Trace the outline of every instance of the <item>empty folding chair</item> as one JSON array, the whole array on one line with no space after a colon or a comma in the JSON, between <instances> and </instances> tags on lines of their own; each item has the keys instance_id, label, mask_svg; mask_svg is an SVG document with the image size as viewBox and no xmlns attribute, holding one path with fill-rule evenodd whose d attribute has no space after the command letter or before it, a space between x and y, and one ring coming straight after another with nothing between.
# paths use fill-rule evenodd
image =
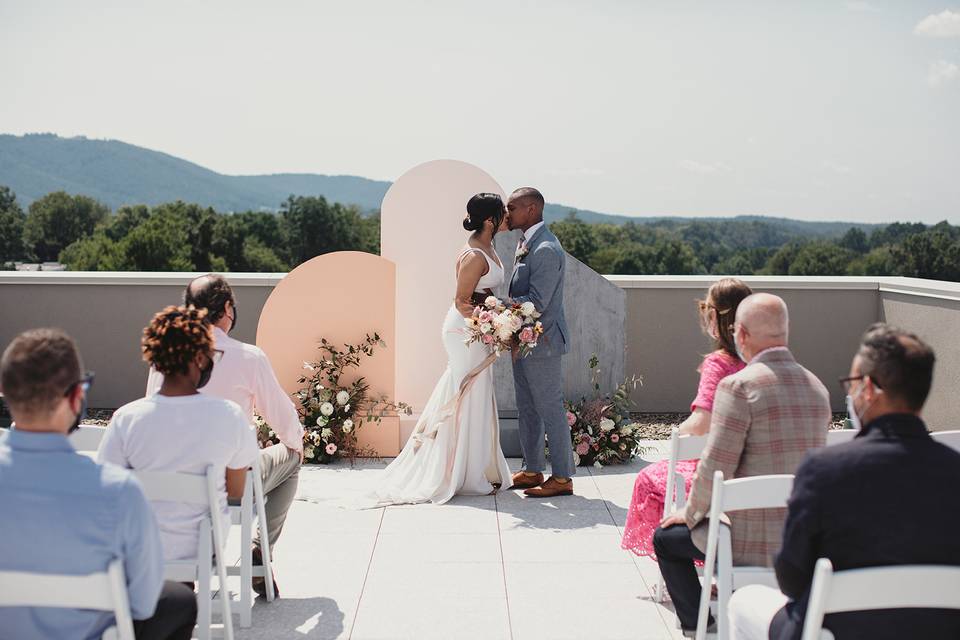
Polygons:
<instances>
[{"instance_id":1,"label":"empty folding chair","mask_svg":"<svg viewBox=\"0 0 960 640\"><path fill-rule=\"evenodd\" d=\"M252 623L252 578L263 577L266 583L266 596L268 601L274 601L274 594L271 553L267 534L265 508L266 498L259 469L259 460L255 459L253 468L247 472L244 490L240 505L230 507L231 524L240 526L241 530L240 546L241 562L240 567L232 566L227 568L228 575L241 577L239 622L241 627L250 627ZM259 529L262 566L254 566L252 562L252 538L255 522Z\"/></svg>"},{"instance_id":2,"label":"empty folding chair","mask_svg":"<svg viewBox=\"0 0 960 640\"><path fill-rule=\"evenodd\" d=\"M201 475L170 472L134 471L148 500L186 503L206 506L207 512L200 526L197 557L187 560L166 562L164 579L182 582L197 582L198 589L197 637L201 640L208 640L211 635L213 594L212 580L214 569L217 574L220 594L216 601L220 602L223 633L226 640L234 640L226 568L223 553L225 546L224 534L225 530L219 506L218 485L212 465Z\"/></svg>"},{"instance_id":3,"label":"empty folding chair","mask_svg":"<svg viewBox=\"0 0 960 640\"><path fill-rule=\"evenodd\" d=\"M69 441L76 450L80 452L97 452L101 442L106 432L106 427L90 425L82 425L75 431L69 435Z\"/></svg>"},{"instance_id":4,"label":"empty folding chair","mask_svg":"<svg viewBox=\"0 0 960 640\"><path fill-rule=\"evenodd\" d=\"M827 431L827 434L825 446L829 446L848 442L855 438L859 431L855 429L832 429Z\"/></svg>"},{"instance_id":5,"label":"empty folding chair","mask_svg":"<svg viewBox=\"0 0 960 640\"><path fill-rule=\"evenodd\" d=\"M728 640L729 630L727 606L733 590L749 584L760 584L777 587L776 576L771 568L752 566L734 566L732 560L732 550L729 526L721 525L721 514L741 510L785 507L792 489L794 476L790 474L752 476L724 481L722 471L715 471L709 517L707 548L705 556L703 580L696 636L697 640L704 640L708 620L712 578L716 566L717 588L717 630L719 640Z\"/></svg>"},{"instance_id":6,"label":"empty folding chair","mask_svg":"<svg viewBox=\"0 0 960 640\"><path fill-rule=\"evenodd\" d=\"M821 557L816 564L801 640L832 640L833 634L822 628L824 614L885 609L921 608L942 609L960 609L960 566L919 565L903 565L865 568L834 572L830 560Z\"/></svg>"},{"instance_id":7,"label":"empty folding chair","mask_svg":"<svg viewBox=\"0 0 960 640\"><path fill-rule=\"evenodd\" d=\"M936 431L931 433L931 437L935 440L960 452L960 430L950 430L948 431Z\"/></svg>"},{"instance_id":8,"label":"empty folding chair","mask_svg":"<svg viewBox=\"0 0 960 640\"><path fill-rule=\"evenodd\" d=\"M133 620L130 611L123 565L120 560L113 560L104 572L85 575L68 575L7 571L0 572L0 606L45 607L109 611L114 613L115 623L102 634L104 639L134 640Z\"/></svg>"}]
</instances>

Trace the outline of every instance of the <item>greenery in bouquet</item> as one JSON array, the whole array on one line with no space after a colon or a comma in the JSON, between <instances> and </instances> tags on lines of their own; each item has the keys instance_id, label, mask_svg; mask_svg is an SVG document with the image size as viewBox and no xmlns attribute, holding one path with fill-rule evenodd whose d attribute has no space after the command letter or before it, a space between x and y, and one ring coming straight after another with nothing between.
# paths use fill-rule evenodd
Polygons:
<instances>
[{"instance_id":1,"label":"greenery in bouquet","mask_svg":"<svg viewBox=\"0 0 960 640\"><path fill-rule=\"evenodd\" d=\"M324 338L319 342L320 360L303 363L306 373L297 380L303 386L293 395L299 404L298 413L304 428L304 462L326 464L343 457L352 459L358 456L376 456L376 451L360 446L357 437L357 431L367 422L379 423L385 415L401 413L408 416L412 411L408 404L392 401L385 396L372 397L369 384L363 376L348 383L342 380L347 372L358 369L363 359L374 355L375 349L387 346L377 333L369 334L358 345L346 344L338 348ZM258 436L262 446L279 442L275 432L257 415Z\"/></svg>"},{"instance_id":2,"label":"greenery in bouquet","mask_svg":"<svg viewBox=\"0 0 960 640\"><path fill-rule=\"evenodd\" d=\"M592 465L598 467L627 462L646 450L639 445L637 438L639 426L629 418L633 403L630 398L631 394L642 381L642 377L634 375L627 378L609 395L602 395L598 381L600 372L598 357L594 353L589 362L594 398L584 397L575 402L565 402L567 420L570 427L575 463L579 466Z\"/></svg>"}]
</instances>

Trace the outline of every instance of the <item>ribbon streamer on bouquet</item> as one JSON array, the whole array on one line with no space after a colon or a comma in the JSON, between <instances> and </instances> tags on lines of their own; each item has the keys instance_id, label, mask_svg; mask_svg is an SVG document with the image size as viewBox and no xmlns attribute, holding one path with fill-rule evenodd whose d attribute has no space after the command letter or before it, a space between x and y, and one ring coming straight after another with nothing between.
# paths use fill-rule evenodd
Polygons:
<instances>
[{"instance_id":1,"label":"ribbon streamer on bouquet","mask_svg":"<svg viewBox=\"0 0 960 640\"><path fill-rule=\"evenodd\" d=\"M459 429L460 410L463 399L473 385L479 375L492 364L498 357L497 352L492 352L481 363L467 374L460 383L458 392L454 398L440 409L439 415L429 430L426 420L421 420L411 437L414 441L414 451L418 450L426 439L435 439L441 425L452 416L454 420L455 429Z\"/></svg>"}]
</instances>

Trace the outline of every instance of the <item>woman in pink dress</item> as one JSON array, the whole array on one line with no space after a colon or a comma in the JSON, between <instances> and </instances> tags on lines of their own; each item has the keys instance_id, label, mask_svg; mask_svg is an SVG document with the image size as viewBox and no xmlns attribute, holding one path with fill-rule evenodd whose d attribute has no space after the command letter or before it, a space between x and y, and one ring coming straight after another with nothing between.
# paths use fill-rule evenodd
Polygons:
<instances>
[{"instance_id":1,"label":"woman in pink dress","mask_svg":"<svg viewBox=\"0 0 960 640\"><path fill-rule=\"evenodd\" d=\"M718 384L723 378L742 369L745 365L737 355L733 338L733 326L737 307L741 301L753 292L744 282L734 278L724 278L713 284L709 289L705 300L698 301L702 331L714 340L714 351L706 355L699 368L700 378L697 395L691 405L691 414L680 426L680 434L702 435L709 431L714 395ZM653 534L663 517L666 481L669 461L665 460L646 467L637 475L621 546L641 556L648 556L655 559L652 540ZM684 481L685 492L689 493L690 486L698 461L678 461L677 470Z\"/></svg>"}]
</instances>

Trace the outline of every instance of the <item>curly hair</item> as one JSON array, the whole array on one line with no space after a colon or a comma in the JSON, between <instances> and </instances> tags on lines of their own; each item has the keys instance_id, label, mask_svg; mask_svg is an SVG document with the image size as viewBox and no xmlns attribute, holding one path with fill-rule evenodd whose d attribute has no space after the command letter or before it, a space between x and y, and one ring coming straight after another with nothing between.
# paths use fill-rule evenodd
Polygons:
<instances>
[{"instance_id":1,"label":"curly hair","mask_svg":"<svg viewBox=\"0 0 960 640\"><path fill-rule=\"evenodd\" d=\"M159 373L166 375L181 375L188 373L188 366L198 353L209 353L214 347L213 329L207 319L207 310L189 306L174 306L170 305L155 315L149 325L144 328L141 344L143 359L153 366Z\"/></svg>"}]
</instances>

